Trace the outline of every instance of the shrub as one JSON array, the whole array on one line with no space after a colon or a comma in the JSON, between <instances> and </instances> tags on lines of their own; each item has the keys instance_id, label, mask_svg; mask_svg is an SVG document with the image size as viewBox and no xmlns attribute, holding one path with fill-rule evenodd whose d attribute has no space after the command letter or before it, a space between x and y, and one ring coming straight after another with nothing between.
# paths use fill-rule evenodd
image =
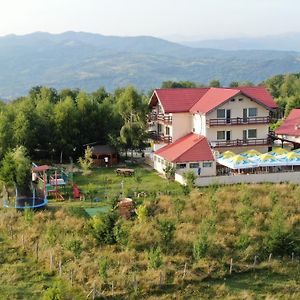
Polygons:
<instances>
[{"instance_id":1,"label":"shrub","mask_svg":"<svg viewBox=\"0 0 300 300\"><path fill-rule=\"evenodd\" d=\"M115 225L117 220L117 216L115 212L111 212L109 213L104 215L100 214L93 217L90 223L91 227L91 232L92 234L100 244L115 244L114 227Z\"/></svg>"},{"instance_id":2,"label":"shrub","mask_svg":"<svg viewBox=\"0 0 300 300\"><path fill-rule=\"evenodd\" d=\"M143 223L146 222L148 215L148 209L146 205L140 205L136 210L137 217L139 221L139 222Z\"/></svg>"},{"instance_id":3,"label":"shrub","mask_svg":"<svg viewBox=\"0 0 300 300\"><path fill-rule=\"evenodd\" d=\"M195 184L196 176L194 172L195 171L188 171L183 173L183 178L185 179L186 183L186 184L190 189L194 188Z\"/></svg>"},{"instance_id":4,"label":"shrub","mask_svg":"<svg viewBox=\"0 0 300 300\"><path fill-rule=\"evenodd\" d=\"M85 151L84 156L79 158L78 161L79 164L83 172L83 175L87 175L91 173L91 169L93 162L92 155L92 151L91 147L87 146L86 150Z\"/></svg>"},{"instance_id":5,"label":"shrub","mask_svg":"<svg viewBox=\"0 0 300 300\"><path fill-rule=\"evenodd\" d=\"M165 174L167 179L170 180L174 180L175 178L175 168L173 167L169 164L162 170L166 173Z\"/></svg>"},{"instance_id":6,"label":"shrub","mask_svg":"<svg viewBox=\"0 0 300 300\"><path fill-rule=\"evenodd\" d=\"M159 247L155 248L151 248L147 253L148 265L148 267L153 269L157 269L162 265L161 248Z\"/></svg>"},{"instance_id":7,"label":"shrub","mask_svg":"<svg viewBox=\"0 0 300 300\"><path fill-rule=\"evenodd\" d=\"M215 227L215 223L213 220L209 219L204 219L206 220L203 220L201 224L200 224L198 237L193 246L193 256L195 260L198 260L206 256L211 246L211 237L214 232Z\"/></svg>"},{"instance_id":8,"label":"shrub","mask_svg":"<svg viewBox=\"0 0 300 300\"><path fill-rule=\"evenodd\" d=\"M79 258L82 251L83 250L82 245L82 241L77 239L73 239L68 241L65 243L66 250L67 249L73 253L76 258Z\"/></svg>"},{"instance_id":9,"label":"shrub","mask_svg":"<svg viewBox=\"0 0 300 300\"><path fill-rule=\"evenodd\" d=\"M108 275L109 261L107 257L102 257L101 259L100 257L99 264L99 275L103 282L106 283L107 283Z\"/></svg>"},{"instance_id":10,"label":"shrub","mask_svg":"<svg viewBox=\"0 0 300 300\"><path fill-rule=\"evenodd\" d=\"M293 233L287 226L285 222L286 216L283 209L279 204L273 207L271 215L271 219L268 230L265 237L264 242L265 249L267 253L271 253L275 255L290 255L290 253L294 251L298 248L296 240Z\"/></svg>"},{"instance_id":11,"label":"shrub","mask_svg":"<svg viewBox=\"0 0 300 300\"><path fill-rule=\"evenodd\" d=\"M129 237L130 232L128 226L127 227L123 220L121 220L117 222L114 228L114 233L115 239L118 244L122 246L126 246L128 245Z\"/></svg>"},{"instance_id":12,"label":"shrub","mask_svg":"<svg viewBox=\"0 0 300 300\"><path fill-rule=\"evenodd\" d=\"M174 222L169 220L163 220L159 221L159 226L160 238L162 247L165 251L169 251L170 248L173 242L176 227Z\"/></svg>"},{"instance_id":13,"label":"shrub","mask_svg":"<svg viewBox=\"0 0 300 300\"><path fill-rule=\"evenodd\" d=\"M184 209L186 204L185 200L177 198L172 201L172 202L175 213L178 221L179 221L181 215Z\"/></svg>"}]
</instances>

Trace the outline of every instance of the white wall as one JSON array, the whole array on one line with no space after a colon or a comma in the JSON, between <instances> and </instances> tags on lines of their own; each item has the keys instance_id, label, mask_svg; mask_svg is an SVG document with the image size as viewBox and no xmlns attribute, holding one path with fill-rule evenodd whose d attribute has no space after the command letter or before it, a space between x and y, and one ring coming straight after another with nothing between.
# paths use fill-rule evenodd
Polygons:
<instances>
[{"instance_id":1,"label":"white wall","mask_svg":"<svg viewBox=\"0 0 300 300\"><path fill-rule=\"evenodd\" d=\"M182 169L176 169L176 173L181 174L188 171L194 171L195 175L197 175L197 177L215 176L216 176L216 162L214 161L207 161L212 163L212 167L203 167L204 162L200 161L201 162L193 162L195 163L199 163L199 168L200 166L201 170L200 176L198 174L198 168L190 168L190 163L186 163L186 168ZM170 162L165 161L163 158L158 155L154 154L153 161L153 165L154 169L160 173L164 174L164 167L165 169L167 163L171 164L170 163ZM172 166L176 167L176 164L171 163Z\"/></svg>"},{"instance_id":2,"label":"white wall","mask_svg":"<svg viewBox=\"0 0 300 300\"><path fill-rule=\"evenodd\" d=\"M217 117L217 109L230 109L231 111L231 118L243 117L243 109L250 108L257 108L257 117L265 117L269 116L269 111L268 109L247 97L242 95L236 95L238 96L231 98L235 100L233 101L230 100L224 103L214 110L207 114L207 119L216 119ZM239 99L244 99L240 102Z\"/></svg>"},{"instance_id":3,"label":"white wall","mask_svg":"<svg viewBox=\"0 0 300 300\"><path fill-rule=\"evenodd\" d=\"M188 113L173 113L172 116L172 140L173 142L182 137L192 132L192 114Z\"/></svg>"},{"instance_id":4,"label":"white wall","mask_svg":"<svg viewBox=\"0 0 300 300\"><path fill-rule=\"evenodd\" d=\"M194 129L194 133L199 134L205 136L206 136L206 118L205 114L197 113L195 114L193 114L192 121L192 126Z\"/></svg>"},{"instance_id":5,"label":"white wall","mask_svg":"<svg viewBox=\"0 0 300 300\"><path fill-rule=\"evenodd\" d=\"M255 174L243 175L227 176L205 177L197 178L195 182L196 186L208 186L212 184L216 184L227 185L242 183L262 183L267 182L276 183L289 182L297 184L300 184L300 172L280 172L282 173L277 173ZM185 183L183 177L179 174L175 174L175 180L183 184Z\"/></svg>"}]
</instances>

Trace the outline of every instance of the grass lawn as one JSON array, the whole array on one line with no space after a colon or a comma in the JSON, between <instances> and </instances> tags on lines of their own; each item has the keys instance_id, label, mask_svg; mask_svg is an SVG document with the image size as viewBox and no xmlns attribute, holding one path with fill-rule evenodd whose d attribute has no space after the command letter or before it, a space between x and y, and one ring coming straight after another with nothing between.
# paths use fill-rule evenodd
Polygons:
<instances>
[{"instance_id":1,"label":"grass lawn","mask_svg":"<svg viewBox=\"0 0 300 300\"><path fill-rule=\"evenodd\" d=\"M135 176L127 177L116 175L114 167L102 168L94 168L90 175L85 176L80 173L75 173L73 177L74 183L78 185L80 192L86 195L84 200L74 200L72 199L63 201L51 200L49 202L49 207L83 207L87 209L88 214L93 215L96 213L96 208L102 208L98 211L106 212L112 200L118 197L135 197L140 192L144 192L149 196L155 193L178 195L182 195L182 189L179 183L175 182L170 182L159 175L159 174L152 170L142 166L129 167L135 169ZM72 196L72 190L69 186L68 191L71 198ZM93 190L93 194L90 198L88 194L89 190Z\"/></svg>"}]
</instances>

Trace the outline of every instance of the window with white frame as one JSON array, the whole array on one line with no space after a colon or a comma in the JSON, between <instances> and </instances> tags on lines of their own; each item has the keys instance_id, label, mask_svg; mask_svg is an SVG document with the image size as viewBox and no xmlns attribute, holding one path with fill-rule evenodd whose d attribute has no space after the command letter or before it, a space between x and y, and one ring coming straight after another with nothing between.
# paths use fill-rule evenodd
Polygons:
<instances>
[{"instance_id":1,"label":"window with white frame","mask_svg":"<svg viewBox=\"0 0 300 300\"><path fill-rule=\"evenodd\" d=\"M186 168L186 164L184 163L180 163L182 164L177 164L176 167L178 169L185 169Z\"/></svg>"},{"instance_id":2,"label":"window with white frame","mask_svg":"<svg viewBox=\"0 0 300 300\"><path fill-rule=\"evenodd\" d=\"M225 118L226 114L226 110L224 109L217 109L217 118Z\"/></svg>"},{"instance_id":3,"label":"window with white frame","mask_svg":"<svg viewBox=\"0 0 300 300\"><path fill-rule=\"evenodd\" d=\"M256 117L257 115L257 108L248 108L248 117Z\"/></svg>"},{"instance_id":4,"label":"window with white frame","mask_svg":"<svg viewBox=\"0 0 300 300\"><path fill-rule=\"evenodd\" d=\"M203 162L203 168L211 168L212 166L212 162Z\"/></svg>"},{"instance_id":5,"label":"window with white frame","mask_svg":"<svg viewBox=\"0 0 300 300\"><path fill-rule=\"evenodd\" d=\"M225 140L225 131L217 131L217 140Z\"/></svg>"},{"instance_id":6,"label":"window with white frame","mask_svg":"<svg viewBox=\"0 0 300 300\"><path fill-rule=\"evenodd\" d=\"M247 137L250 139L258 138L257 137L257 129L248 129L247 133Z\"/></svg>"},{"instance_id":7,"label":"window with white frame","mask_svg":"<svg viewBox=\"0 0 300 300\"><path fill-rule=\"evenodd\" d=\"M170 128L168 127L166 127L165 130L166 135L169 136L170 134Z\"/></svg>"},{"instance_id":8,"label":"window with white frame","mask_svg":"<svg viewBox=\"0 0 300 300\"><path fill-rule=\"evenodd\" d=\"M199 163L190 163L189 166L189 168L196 169L194 168L199 168Z\"/></svg>"}]
</instances>

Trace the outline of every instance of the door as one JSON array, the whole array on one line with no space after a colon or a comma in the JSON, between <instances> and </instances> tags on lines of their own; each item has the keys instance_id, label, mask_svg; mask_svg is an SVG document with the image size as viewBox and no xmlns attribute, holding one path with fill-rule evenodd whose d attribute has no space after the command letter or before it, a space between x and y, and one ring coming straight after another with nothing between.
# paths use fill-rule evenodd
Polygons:
<instances>
[{"instance_id":1,"label":"door","mask_svg":"<svg viewBox=\"0 0 300 300\"><path fill-rule=\"evenodd\" d=\"M248 112L247 108L245 109L243 109L243 122L247 123L245 122L247 122Z\"/></svg>"},{"instance_id":2,"label":"door","mask_svg":"<svg viewBox=\"0 0 300 300\"><path fill-rule=\"evenodd\" d=\"M231 110L229 109L230 110L226 110L226 123L230 123L231 121Z\"/></svg>"},{"instance_id":3,"label":"door","mask_svg":"<svg viewBox=\"0 0 300 300\"><path fill-rule=\"evenodd\" d=\"M226 141L230 141L231 139L231 131L226 131Z\"/></svg>"},{"instance_id":4,"label":"door","mask_svg":"<svg viewBox=\"0 0 300 300\"><path fill-rule=\"evenodd\" d=\"M243 143L246 143L247 141L247 130L243 130Z\"/></svg>"}]
</instances>

